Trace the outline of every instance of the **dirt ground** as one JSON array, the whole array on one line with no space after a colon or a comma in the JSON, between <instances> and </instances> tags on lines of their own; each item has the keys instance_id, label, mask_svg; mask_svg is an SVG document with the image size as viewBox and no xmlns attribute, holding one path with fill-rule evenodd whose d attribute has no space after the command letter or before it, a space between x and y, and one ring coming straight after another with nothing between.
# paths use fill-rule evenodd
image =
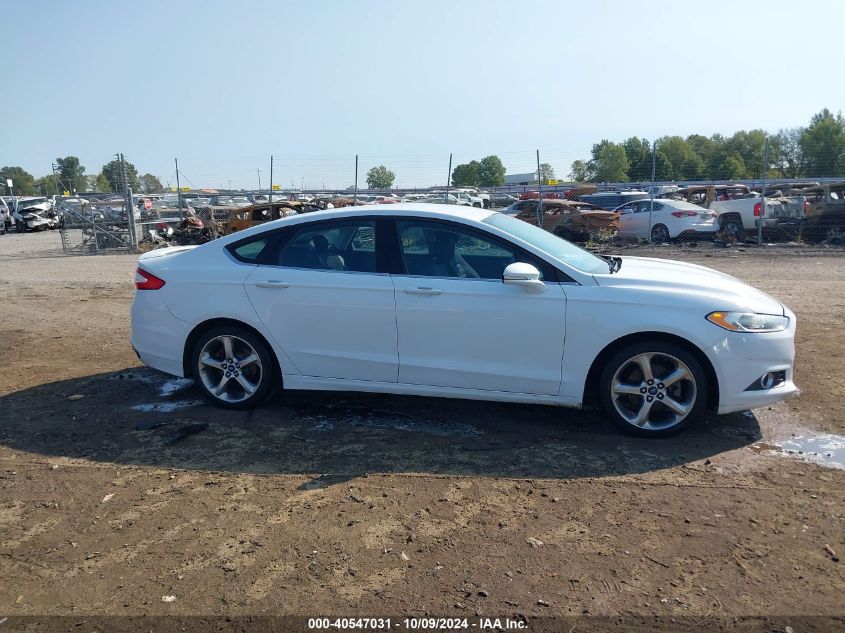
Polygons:
<instances>
[{"instance_id":1,"label":"dirt ground","mask_svg":"<svg viewBox=\"0 0 845 633\"><path fill-rule=\"evenodd\" d=\"M653 441L620 436L599 414L547 407L394 396L289 393L253 412L226 412L204 405L190 384L141 367L128 343L134 256L59 257L57 234L0 236L0 632L3 616L278 615L513 617L540 624L556 616L658 616L657 623L685 622L707 631L754 616L778 617L797 631L845 628L845 473L766 450L796 435L845 432L843 401L845 254L842 249L669 247L635 251L708 265L746 280L788 304L798 316L796 376L802 395L766 410L710 418L680 437ZM577 619L574 630L588 630L599 620Z\"/></svg>"}]
</instances>

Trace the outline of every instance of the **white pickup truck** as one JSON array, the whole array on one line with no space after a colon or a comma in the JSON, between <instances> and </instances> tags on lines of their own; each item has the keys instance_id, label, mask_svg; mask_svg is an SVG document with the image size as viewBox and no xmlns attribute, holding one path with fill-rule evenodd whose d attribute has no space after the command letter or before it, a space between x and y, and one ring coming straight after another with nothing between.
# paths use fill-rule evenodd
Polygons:
<instances>
[{"instance_id":1,"label":"white pickup truck","mask_svg":"<svg viewBox=\"0 0 845 633\"><path fill-rule=\"evenodd\" d=\"M490 194L481 192L476 187L457 187L452 191L458 191L466 193L470 197L472 205L479 208L490 208L491 200Z\"/></svg>"},{"instance_id":2,"label":"white pickup truck","mask_svg":"<svg viewBox=\"0 0 845 633\"><path fill-rule=\"evenodd\" d=\"M751 197L719 201L713 201L708 208L717 214L717 220L722 231L739 239L745 237L748 231L756 231L758 220L762 219L764 229L793 227L797 230L799 223L804 218L805 200L804 196L782 197L766 197L764 202L762 196L757 195Z\"/></svg>"},{"instance_id":3,"label":"white pickup truck","mask_svg":"<svg viewBox=\"0 0 845 633\"><path fill-rule=\"evenodd\" d=\"M805 213L805 198L801 196L767 196L764 204L761 196L751 191L747 186L739 184L729 185L705 185L688 187L660 196L666 198L682 199L704 207L716 213L720 230L739 239L744 238L748 232L757 230L757 221L762 217L764 229L780 227L786 229L794 227L796 231Z\"/></svg>"}]
</instances>

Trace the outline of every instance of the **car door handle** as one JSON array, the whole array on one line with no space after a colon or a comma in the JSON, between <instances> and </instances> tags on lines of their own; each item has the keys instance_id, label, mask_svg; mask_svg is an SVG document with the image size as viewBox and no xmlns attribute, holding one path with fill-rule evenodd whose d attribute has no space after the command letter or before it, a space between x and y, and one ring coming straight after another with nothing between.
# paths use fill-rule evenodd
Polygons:
<instances>
[{"instance_id":1,"label":"car door handle","mask_svg":"<svg viewBox=\"0 0 845 633\"><path fill-rule=\"evenodd\" d=\"M286 288L290 287L290 282L275 280L268 280L266 281L261 281L255 282L255 286L261 288Z\"/></svg>"},{"instance_id":2,"label":"car door handle","mask_svg":"<svg viewBox=\"0 0 845 633\"><path fill-rule=\"evenodd\" d=\"M433 296L440 295L444 292L440 289L428 287L417 287L415 288L408 288L404 289L404 293L412 295L418 295Z\"/></svg>"}]
</instances>

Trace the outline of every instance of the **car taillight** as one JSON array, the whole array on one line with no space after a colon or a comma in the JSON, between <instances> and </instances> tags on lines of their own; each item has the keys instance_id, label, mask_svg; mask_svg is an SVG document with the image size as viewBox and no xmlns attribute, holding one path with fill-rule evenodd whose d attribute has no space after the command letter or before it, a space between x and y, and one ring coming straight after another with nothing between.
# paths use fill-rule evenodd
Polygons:
<instances>
[{"instance_id":1,"label":"car taillight","mask_svg":"<svg viewBox=\"0 0 845 633\"><path fill-rule=\"evenodd\" d=\"M670 214L676 218L689 217L693 217L698 215L698 213L694 211L675 211Z\"/></svg>"},{"instance_id":2,"label":"car taillight","mask_svg":"<svg viewBox=\"0 0 845 633\"><path fill-rule=\"evenodd\" d=\"M165 281L146 271L140 268L136 268L135 279L136 289L141 290L156 290L161 288L165 285Z\"/></svg>"},{"instance_id":3,"label":"car taillight","mask_svg":"<svg viewBox=\"0 0 845 633\"><path fill-rule=\"evenodd\" d=\"M804 206L804 215L806 216L808 212L810 209L810 202L806 200L805 199Z\"/></svg>"},{"instance_id":4,"label":"car taillight","mask_svg":"<svg viewBox=\"0 0 845 633\"><path fill-rule=\"evenodd\" d=\"M757 217L761 216L762 208L762 204L759 202L754 205L753 212L754 216Z\"/></svg>"}]
</instances>

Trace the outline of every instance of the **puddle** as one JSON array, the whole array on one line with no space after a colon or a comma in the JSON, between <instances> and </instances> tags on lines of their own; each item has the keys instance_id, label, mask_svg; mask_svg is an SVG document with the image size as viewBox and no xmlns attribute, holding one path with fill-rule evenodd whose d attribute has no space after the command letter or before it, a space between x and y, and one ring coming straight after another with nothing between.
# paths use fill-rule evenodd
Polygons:
<instances>
[{"instance_id":1,"label":"puddle","mask_svg":"<svg viewBox=\"0 0 845 633\"><path fill-rule=\"evenodd\" d=\"M173 378L175 379L168 380L159 386L159 396L170 396L176 392L181 391L193 386L194 382L192 379L186 378Z\"/></svg>"},{"instance_id":2,"label":"puddle","mask_svg":"<svg viewBox=\"0 0 845 633\"><path fill-rule=\"evenodd\" d=\"M203 402L199 400L179 400L179 401L147 403L132 406L131 409L138 411L160 413L169 413L181 409L201 405Z\"/></svg>"},{"instance_id":3,"label":"puddle","mask_svg":"<svg viewBox=\"0 0 845 633\"><path fill-rule=\"evenodd\" d=\"M830 434L814 436L796 436L778 443L758 442L748 448L757 453L774 452L830 468L845 469L845 437Z\"/></svg>"}]
</instances>

